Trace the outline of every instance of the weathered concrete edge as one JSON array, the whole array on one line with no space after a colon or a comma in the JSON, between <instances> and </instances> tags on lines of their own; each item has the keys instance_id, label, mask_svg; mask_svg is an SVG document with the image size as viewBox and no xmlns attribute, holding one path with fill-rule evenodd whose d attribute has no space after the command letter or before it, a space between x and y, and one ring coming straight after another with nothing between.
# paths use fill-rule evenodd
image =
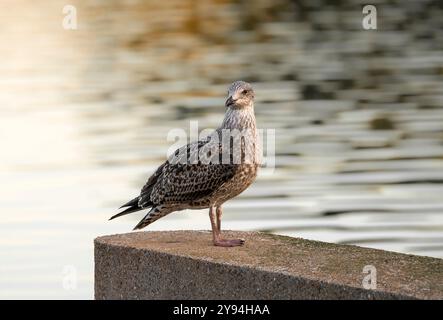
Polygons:
<instances>
[{"instance_id":1,"label":"weathered concrete edge","mask_svg":"<svg viewBox=\"0 0 443 320\"><path fill-rule=\"evenodd\" d=\"M251 266L225 262L224 257L221 261L211 261L213 257L217 259L217 254L208 253L207 249L211 248L209 240L191 247L206 250L201 259L181 253L184 251L192 255L199 255L199 253L189 251L187 247L178 248L174 253L162 252L174 249L186 242L188 246L193 232L181 231L182 239L175 238L180 231L175 233L167 232L162 233L154 232L124 234L95 238L95 249L96 258L101 255L102 261L105 252L105 260L110 257L115 260L110 269L112 274L116 267L133 265L135 260L139 259L134 270L127 272L126 266L110 276L126 280L127 284L132 283L136 287L148 283L155 282L159 279L133 279L135 274L153 273L151 269L162 265L169 269L169 277L162 280L166 282L172 280L184 286L189 285L181 278L177 278L177 274L181 274L185 270L199 269L206 267L211 270L211 276L207 279L211 285L215 275L218 271L224 275L223 281L234 282L238 280L240 273L243 277L250 278L266 286L263 281L270 280L279 283L280 288L272 288L276 292L272 298L286 299L291 298L315 298L372 299L424 299L431 298L428 294L418 291L416 297L415 292L402 294L401 290L366 290L361 287L333 281L306 277L306 273L300 276L282 271L271 271L267 268L262 268L254 264ZM267 298L254 295L249 290L240 295L242 288L231 288L231 295L217 294L208 296L201 290L193 289L188 296L184 297L174 292L164 296L165 290L160 288L160 296L155 292L148 293L127 291L114 296L102 295L103 291L98 284L103 276L101 271L107 270L102 263L96 269L96 298L127 298L131 299L144 298L152 299L161 298L202 299L200 298L221 299L231 298L240 299L254 299ZM289 241L301 241L303 246L311 246L313 242L315 247L322 246L345 249L345 253L353 250L384 254L388 254L399 260L418 259L430 259L438 262L436 266L440 267L439 259L394 253L354 246L330 244L316 241L309 241L297 238L274 236L280 240L285 239ZM200 281L199 277L208 278L204 273L198 276L187 280L200 282L201 287L207 286L208 282ZM306 289L307 294L299 295L293 292L295 287L300 291ZM158 248L149 248L156 245L151 242L159 237L164 237L157 242ZM128 242L123 245L115 244L122 239ZM255 283L248 282L243 284L253 288ZM137 238L141 238L144 242L136 244ZM200 232L199 237L203 238L208 237ZM255 255L253 251L246 250L248 254ZM165 269L156 275L163 276ZM219 284L219 288L222 292L225 288ZM239 261L228 257L226 260ZM265 237L255 232L255 236ZM124 284L120 289L125 291ZM125 256L130 259L120 259ZM325 287L330 294L325 293ZM177 265L182 267L173 269ZM173 240L182 240L177 243ZM224 251L234 253L237 251ZM261 286L256 286L259 291ZM437 298L441 297L438 292Z\"/></svg>"},{"instance_id":2,"label":"weathered concrete edge","mask_svg":"<svg viewBox=\"0 0 443 320\"><path fill-rule=\"evenodd\" d=\"M245 273L252 273L280 280L286 283L296 283L301 291L304 287L309 288L316 287L319 291L319 295L315 297L310 297L307 299L343 299L358 300L365 299L372 300L381 299L404 300L416 300L420 298L409 295L395 293L383 290L370 290L354 286L304 277L292 275L284 271L271 271L264 269L259 266L256 267L244 266L225 262L211 261L211 267L216 270L220 268L223 269L229 268L231 272L236 273L240 270ZM169 254L160 251L148 249L131 248L121 245L112 245L100 243L100 237L94 240L95 248L101 246L108 247L110 246L116 248L135 252L144 253L148 252L160 259L169 257ZM169 297L155 297L119 296L103 297L99 291L97 286L97 282L94 283L95 295L95 299L99 300L104 299L147 299L169 299ZM182 265L187 265L187 262L202 264L201 260L190 256L174 254L174 255ZM266 297L255 296L253 297L210 297L211 300L241 300L258 299L256 300L270 299ZM198 297L190 298L184 297L175 297L175 299L193 300L206 299L203 297ZM281 296L276 298L284 300L293 298L286 296ZM329 291L334 293L333 296L325 293L320 291ZM308 297L295 297L295 299L305 299Z\"/></svg>"}]
</instances>

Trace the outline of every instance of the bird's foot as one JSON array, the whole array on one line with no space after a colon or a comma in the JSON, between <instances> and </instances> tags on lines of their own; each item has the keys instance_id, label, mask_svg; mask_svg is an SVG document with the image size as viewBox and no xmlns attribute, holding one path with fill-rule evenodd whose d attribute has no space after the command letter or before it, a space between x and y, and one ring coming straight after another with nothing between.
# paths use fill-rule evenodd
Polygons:
<instances>
[{"instance_id":1,"label":"bird's foot","mask_svg":"<svg viewBox=\"0 0 443 320\"><path fill-rule=\"evenodd\" d=\"M243 239L218 239L213 241L215 246L228 247L242 246L245 242L245 240Z\"/></svg>"}]
</instances>

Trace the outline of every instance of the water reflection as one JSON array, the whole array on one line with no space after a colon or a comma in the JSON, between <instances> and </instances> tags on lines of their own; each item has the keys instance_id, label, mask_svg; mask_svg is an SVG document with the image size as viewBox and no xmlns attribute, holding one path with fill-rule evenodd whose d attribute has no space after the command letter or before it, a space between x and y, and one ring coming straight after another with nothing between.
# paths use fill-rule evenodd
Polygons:
<instances>
[{"instance_id":1,"label":"water reflection","mask_svg":"<svg viewBox=\"0 0 443 320\"><path fill-rule=\"evenodd\" d=\"M189 129L189 120L198 120L200 129L217 127L224 115L223 98L227 84L236 79L253 80L257 94L256 112L260 128L276 128L276 171L263 170L256 184L239 198L226 205L224 227L231 229L252 229L333 242L353 244L410 253L443 257L443 185L443 130L442 49L431 45L432 39L414 38L417 32L412 25L408 41L399 36L394 17L385 17L385 26L391 26L392 31L379 31L376 36L356 30L350 22L361 8L348 8L347 22L337 30L334 22L318 18L336 14L306 5L294 8L290 2L278 1L273 4L261 2L244 10L245 1L205 1L203 5L192 1L77 1L79 30L68 31L61 29L62 5L56 1L40 1L38 5L16 0L6 2L0 14L1 83L0 102L1 192L0 259L0 298L93 298L93 238L99 235L130 231L143 213L108 222L109 217L121 203L137 193L147 177L164 158L170 145L165 138L171 128ZM171 215L150 226L150 230L181 229L209 229L206 211L188 211ZM63 288L65 266L73 266L76 271L76 288ZM441 22L436 14L415 28L425 29ZM305 10L310 19L302 20L294 11ZM435 30L432 34L437 38L443 34Z\"/></svg>"}]
</instances>

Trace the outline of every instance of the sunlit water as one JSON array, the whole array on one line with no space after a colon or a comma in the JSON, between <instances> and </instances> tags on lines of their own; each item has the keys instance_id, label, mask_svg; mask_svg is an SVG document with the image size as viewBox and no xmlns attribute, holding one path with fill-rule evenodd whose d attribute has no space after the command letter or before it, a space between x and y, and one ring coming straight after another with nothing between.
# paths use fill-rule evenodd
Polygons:
<instances>
[{"instance_id":1,"label":"sunlit water","mask_svg":"<svg viewBox=\"0 0 443 320\"><path fill-rule=\"evenodd\" d=\"M1 206L0 217L0 298L93 298L93 239L99 235L128 232L145 213L138 213L109 222L117 207L137 194L147 178L164 159L172 142L166 139L169 129L182 128L189 131L189 122L197 119L200 129L215 128L223 119L223 100L228 83L238 79L253 80L257 94L256 110L259 127L276 129L276 169L264 168L256 183L238 198L225 205L224 224L225 229L259 230L323 241L353 244L415 254L443 257L443 102L442 75L417 75L404 64L405 83L368 89L358 82L340 87L350 76L346 63L329 53L352 47L352 43L325 48L312 46L313 33L308 24L294 22L289 9L268 19L252 31L241 23L240 7L216 2L196 6L180 0L153 5L130 0L123 6L120 1L72 1L78 10L78 30L62 30L62 1L39 1L39 5L24 1L3 1L0 13L0 149ZM207 211L186 211L169 215L150 226L147 230L190 229L209 229ZM334 96L310 97L312 89L306 83L328 83ZM443 60L431 53L430 68L442 68ZM398 101L401 90L425 93ZM374 130L376 118L389 119L382 130ZM72 270L76 273L76 288L65 281Z\"/></svg>"}]
</instances>

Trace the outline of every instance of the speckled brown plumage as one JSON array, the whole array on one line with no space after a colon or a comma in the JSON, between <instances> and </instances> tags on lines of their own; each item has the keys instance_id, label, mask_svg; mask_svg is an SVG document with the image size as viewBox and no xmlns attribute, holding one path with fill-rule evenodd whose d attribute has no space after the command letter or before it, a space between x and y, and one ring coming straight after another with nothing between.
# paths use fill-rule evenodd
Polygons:
<instances>
[{"instance_id":1,"label":"speckled brown plumage","mask_svg":"<svg viewBox=\"0 0 443 320\"><path fill-rule=\"evenodd\" d=\"M197 209L210 208L210 215L214 238L214 244L222 246L234 246L243 244L242 239L226 240L220 238L221 216L223 203L243 192L255 180L259 164L259 149L253 103L254 93L250 84L242 81L237 81L230 86L226 103L227 110L222 125L206 138L189 144L180 148L164 162L148 180L142 189L140 195L121 207L128 207L113 218L144 209L151 208L145 217L133 229L139 229L143 228L160 218L172 212L185 209ZM225 134L232 134L225 140Z\"/></svg>"}]
</instances>

